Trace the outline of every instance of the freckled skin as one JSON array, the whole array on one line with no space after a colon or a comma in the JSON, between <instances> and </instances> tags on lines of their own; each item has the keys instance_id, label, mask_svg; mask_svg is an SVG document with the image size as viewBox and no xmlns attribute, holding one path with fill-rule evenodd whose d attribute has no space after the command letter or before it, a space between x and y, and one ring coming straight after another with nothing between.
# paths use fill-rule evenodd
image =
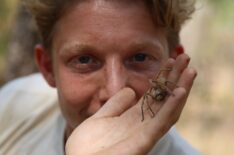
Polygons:
<instances>
[{"instance_id":1,"label":"freckled skin","mask_svg":"<svg viewBox=\"0 0 234 155\"><path fill-rule=\"evenodd\" d=\"M52 61L48 63L52 65L51 76L50 80L47 79L48 83L58 89L59 100L62 111L67 121L67 130L71 131L75 128L83 121L97 112L100 107L111 97L124 87L131 87L136 93L136 98L139 99L149 87L150 84L148 80L155 76L163 62L169 57L168 46L164 29L156 27L152 20L151 16L143 3L128 4L108 3L95 3L95 1L89 1L80 3L71 7L59 20L55 28L55 32L53 38L52 50L53 54ZM86 57L79 58L87 55L91 57L92 61L84 64L80 63L80 60L86 60ZM141 56L136 56L139 52L146 55L145 60L141 61Z\"/></svg>"},{"instance_id":2,"label":"freckled skin","mask_svg":"<svg viewBox=\"0 0 234 155\"><path fill-rule=\"evenodd\" d=\"M89 154L148 154L151 149L159 140L176 122L179 118L185 104L194 80L196 76L196 70L188 68L189 58L186 54L182 54L174 59L168 59L169 55L165 29L157 27L154 23L151 16L142 1L116 1L93 0L89 1L82 1L69 7L57 23L54 30L52 44L52 57L49 56L46 50L41 46L36 46L36 60L41 71L48 83L52 86L57 88L60 106L67 123L65 142L66 140L66 155ZM178 86L163 104L152 104L152 110L156 117L151 117L147 114L144 121L140 121L142 117L141 108L143 95L149 89L150 85L149 79L153 79L157 74L162 66L172 68L169 74L163 76L169 81L176 84ZM176 51L170 51L170 56L177 56ZM159 90L158 81L152 85Z\"/></svg>"},{"instance_id":3,"label":"freckled skin","mask_svg":"<svg viewBox=\"0 0 234 155\"><path fill-rule=\"evenodd\" d=\"M158 71L160 63L157 63L147 70L134 69L129 69L126 65L127 60L126 55L133 49L128 49L128 45L135 41L137 39L146 38L146 40L154 39L155 42L162 48L161 55L164 56L160 59L165 59L167 55L165 38L163 31L155 29L155 27L152 22L150 16L144 7L133 6L129 9L121 9L111 4L105 7L101 5L95 7L91 4L81 4L73 8L59 21L53 44L55 54L53 59L55 66L56 87L59 89L59 95L63 111L71 127L73 128L86 118L92 115L112 96L122 88L127 86L136 91L138 100L148 88L149 85L148 80L150 78ZM101 68L92 72L85 74L74 73L64 64L59 56L60 49L71 41L88 43L99 50L97 55L101 55L100 59L104 62ZM79 18L76 22L75 18Z\"/></svg>"}]
</instances>

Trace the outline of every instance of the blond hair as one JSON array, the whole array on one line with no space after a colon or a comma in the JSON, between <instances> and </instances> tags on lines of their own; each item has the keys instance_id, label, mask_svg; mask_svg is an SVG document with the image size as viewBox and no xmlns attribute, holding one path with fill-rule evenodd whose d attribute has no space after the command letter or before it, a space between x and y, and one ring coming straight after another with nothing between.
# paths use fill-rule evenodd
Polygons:
<instances>
[{"instance_id":1,"label":"blond hair","mask_svg":"<svg viewBox=\"0 0 234 155\"><path fill-rule=\"evenodd\" d=\"M158 25L166 28L167 32L167 39L170 51L174 49L180 42L179 33L183 24L190 18L195 9L194 4L196 0L143 0L147 5L154 19L154 22ZM44 45L46 48L50 48L51 43L53 38L53 33L54 27L56 23L66 10L66 8L70 6L69 4L82 0L25 0L25 3L34 17L40 34Z\"/></svg>"}]
</instances>

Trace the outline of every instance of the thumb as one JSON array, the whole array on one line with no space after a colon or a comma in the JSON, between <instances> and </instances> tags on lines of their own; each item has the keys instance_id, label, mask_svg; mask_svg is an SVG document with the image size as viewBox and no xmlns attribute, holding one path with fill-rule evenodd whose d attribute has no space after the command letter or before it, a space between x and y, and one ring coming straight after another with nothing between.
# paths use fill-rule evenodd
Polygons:
<instances>
[{"instance_id":1,"label":"thumb","mask_svg":"<svg viewBox=\"0 0 234 155\"><path fill-rule=\"evenodd\" d=\"M113 96L92 116L95 117L112 117L121 115L121 114L133 105L134 104L132 104L135 99L136 96L134 91L130 88L124 88L121 90Z\"/></svg>"}]
</instances>

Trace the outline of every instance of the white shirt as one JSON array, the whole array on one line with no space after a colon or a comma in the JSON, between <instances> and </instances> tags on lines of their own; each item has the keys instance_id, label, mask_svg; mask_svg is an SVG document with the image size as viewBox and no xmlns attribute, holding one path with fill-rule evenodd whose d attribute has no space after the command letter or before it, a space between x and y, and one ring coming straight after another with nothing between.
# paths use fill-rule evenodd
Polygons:
<instances>
[{"instance_id":1,"label":"white shirt","mask_svg":"<svg viewBox=\"0 0 234 155\"><path fill-rule=\"evenodd\" d=\"M0 91L0 155L64 155L64 139L65 121L60 111L57 99L57 93L55 89L49 87L40 74L33 74L33 75L21 78L13 81L5 85ZM201 155L195 150L177 134L176 130L172 128L155 146L149 155Z\"/></svg>"}]
</instances>

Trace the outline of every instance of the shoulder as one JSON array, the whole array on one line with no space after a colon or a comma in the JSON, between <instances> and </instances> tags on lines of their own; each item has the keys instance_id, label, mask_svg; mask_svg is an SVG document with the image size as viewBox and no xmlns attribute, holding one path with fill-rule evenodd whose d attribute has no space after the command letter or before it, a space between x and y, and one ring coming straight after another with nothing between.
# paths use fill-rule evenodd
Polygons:
<instances>
[{"instance_id":1,"label":"shoulder","mask_svg":"<svg viewBox=\"0 0 234 155\"><path fill-rule=\"evenodd\" d=\"M174 126L165 136L161 138L161 139L155 146L151 152L150 155L154 155L156 153L159 155L172 155L170 154L177 155L202 155L195 149L179 135L176 130Z\"/></svg>"},{"instance_id":2,"label":"shoulder","mask_svg":"<svg viewBox=\"0 0 234 155\"><path fill-rule=\"evenodd\" d=\"M37 74L32 74L28 76L22 77L9 82L4 85L0 90L0 96L5 95L6 93L14 94L19 93L17 92L21 91L29 93L40 93L38 94L45 93L43 94L51 93L49 94L53 93L54 89L49 86L44 79L40 73L35 73Z\"/></svg>"},{"instance_id":3,"label":"shoulder","mask_svg":"<svg viewBox=\"0 0 234 155\"><path fill-rule=\"evenodd\" d=\"M4 85L0 90L0 115L1 129L6 128L13 123L16 123L17 121L24 120L27 118L29 118L36 113L36 112L44 107L54 103L57 99L56 90L52 88L49 87L41 75L42 74L32 74L32 75L20 78L10 82Z\"/></svg>"},{"instance_id":4,"label":"shoulder","mask_svg":"<svg viewBox=\"0 0 234 155\"><path fill-rule=\"evenodd\" d=\"M42 152L48 152L50 155L53 151L56 154L54 151L58 148L59 140L63 138L63 131L65 123L64 124L63 118L60 112L57 100L57 93L55 89L49 87L41 75L42 74L34 74L32 75L17 79L6 84L1 88L0 93L0 123L1 121L0 130L0 154L10 154L8 155L19 154L23 155L26 154L35 154L33 155L46 154Z\"/></svg>"}]
</instances>

